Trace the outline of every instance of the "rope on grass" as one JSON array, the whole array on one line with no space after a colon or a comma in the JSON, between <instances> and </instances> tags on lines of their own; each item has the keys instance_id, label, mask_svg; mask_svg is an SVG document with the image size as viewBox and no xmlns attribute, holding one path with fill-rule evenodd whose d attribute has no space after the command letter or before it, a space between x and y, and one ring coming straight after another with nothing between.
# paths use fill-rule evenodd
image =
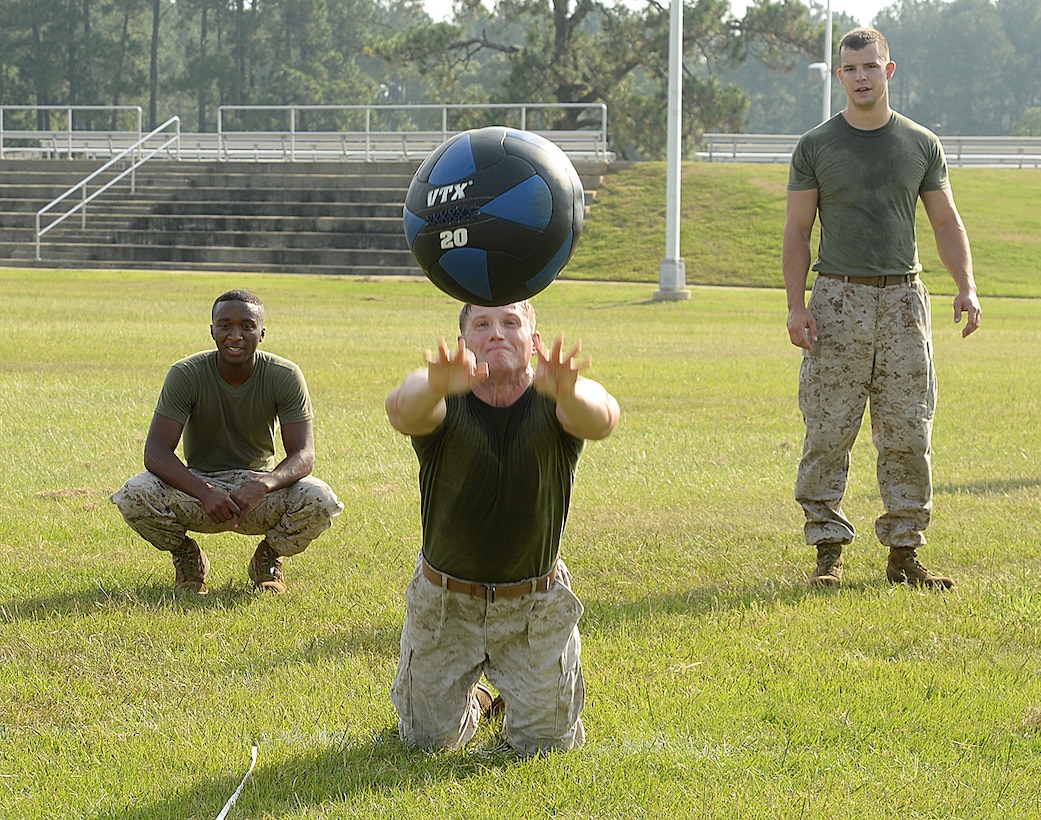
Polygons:
<instances>
[{"instance_id":1,"label":"rope on grass","mask_svg":"<svg viewBox=\"0 0 1041 820\"><path fill-rule=\"evenodd\" d=\"M215 820L224 820L242 792L245 785L252 773L256 763L258 750L257 746L253 744L251 754L251 762L249 767L238 787L234 793L229 799Z\"/></svg>"}]
</instances>

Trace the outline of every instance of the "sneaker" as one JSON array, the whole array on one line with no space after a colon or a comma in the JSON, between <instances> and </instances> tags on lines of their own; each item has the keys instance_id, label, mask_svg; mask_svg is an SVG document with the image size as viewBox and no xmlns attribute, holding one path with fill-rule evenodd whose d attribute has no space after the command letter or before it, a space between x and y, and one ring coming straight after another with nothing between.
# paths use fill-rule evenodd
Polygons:
<instances>
[{"instance_id":1,"label":"sneaker","mask_svg":"<svg viewBox=\"0 0 1041 820\"><path fill-rule=\"evenodd\" d=\"M840 586L843 572L842 551L842 545L834 543L817 544L817 559L816 568L809 581L810 586L836 588Z\"/></svg>"},{"instance_id":2,"label":"sneaker","mask_svg":"<svg viewBox=\"0 0 1041 820\"><path fill-rule=\"evenodd\" d=\"M903 583L917 587L922 586L942 590L952 589L956 585L951 578L937 575L932 572L921 564L916 555L916 548L908 548L892 548L889 555L886 573L888 581L892 583Z\"/></svg>"},{"instance_id":3,"label":"sneaker","mask_svg":"<svg viewBox=\"0 0 1041 820\"><path fill-rule=\"evenodd\" d=\"M248 567L248 573L257 591L268 591L276 593L282 593L286 591L282 569L282 559L268 543L265 539L260 542Z\"/></svg>"},{"instance_id":4,"label":"sneaker","mask_svg":"<svg viewBox=\"0 0 1041 820\"><path fill-rule=\"evenodd\" d=\"M501 695L495 696L487 686L482 683L477 683L474 696L479 706L481 720L489 719L501 713L504 709L504 702Z\"/></svg>"},{"instance_id":5,"label":"sneaker","mask_svg":"<svg viewBox=\"0 0 1041 820\"><path fill-rule=\"evenodd\" d=\"M205 582L209 571L209 564L206 554L200 548L196 541L189 537L185 537L179 546L171 552L175 569L175 591L194 592L199 595L205 595L209 592Z\"/></svg>"}]
</instances>

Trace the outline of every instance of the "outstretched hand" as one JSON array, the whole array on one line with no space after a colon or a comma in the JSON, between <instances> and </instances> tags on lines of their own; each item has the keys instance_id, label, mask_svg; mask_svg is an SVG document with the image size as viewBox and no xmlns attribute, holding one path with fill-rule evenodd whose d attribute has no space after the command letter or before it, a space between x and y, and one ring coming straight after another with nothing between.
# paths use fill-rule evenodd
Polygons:
<instances>
[{"instance_id":1,"label":"outstretched hand","mask_svg":"<svg viewBox=\"0 0 1041 820\"><path fill-rule=\"evenodd\" d=\"M540 340L536 345L537 364L534 379L534 386L539 392L555 401L574 396L579 373L591 364L591 356L579 362L576 358L581 351L581 341L577 342L567 355L563 354L563 334L559 334L548 354Z\"/></svg>"},{"instance_id":2,"label":"outstretched hand","mask_svg":"<svg viewBox=\"0 0 1041 820\"><path fill-rule=\"evenodd\" d=\"M443 337L440 341L436 355L428 350L424 357L427 364L427 381L430 388L442 397L452 395L464 394L470 392L475 384L479 384L488 378L489 368L486 362L477 362L473 352L467 348L464 340L460 336L456 351L451 351Z\"/></svg>"}]
</instances>

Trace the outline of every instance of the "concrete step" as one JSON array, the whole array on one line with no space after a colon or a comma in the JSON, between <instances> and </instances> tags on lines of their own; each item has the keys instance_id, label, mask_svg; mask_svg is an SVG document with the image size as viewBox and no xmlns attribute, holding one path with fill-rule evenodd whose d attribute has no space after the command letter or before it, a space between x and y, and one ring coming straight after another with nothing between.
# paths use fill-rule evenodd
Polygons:
<instances>
[{"instance_id":1,"label":"concrete step","mask_svg":"<svg viewBox=\"0 0 1041 820\"><path fill-rule=\"evenodd\" d=\"M206 247L224 246L245 249L289 248L298 249L383 249L409 251L403 231L379 234L351 232L335 230L319 231L283 230L268 228L263 230L247 231L225 230L159 230L137 231L117 230L112 237L112 242L123 246L136 245L152 247L173 247L191 244ZM75 238L62 237L60 241L68 242Z\"/></svg>"},{"instance_id":2,"label":"concrete step","mask_svg":"<svg viewBox=\"0 0 1041 820\"><path fill-rule=\"evenodd\" d=\"M76 213L41 239L42 261L35 261L35 213L101 165L94 161L2 160L0 166L0 258L28 266L323 273L328 274L422 276L404 239L401 216L402 203L418 162L354 163L151 162L136 172L133 193L127 179L89 205L85 229ZM581 169L589 205L607 165L596 163ZM48 225L77 200L73 197L45 216L41 224ZM100 181L87 189L96 191Z\"/></svg>"},{"instance_id":3,"label":"concrete step","mask_svg":"<svg viewBox=\"0 0 1041 820\"><path fill-rule=\"evenodd\" d=\"M116 229L120 235L149 235L158 244L166 244L164 237L184 238L186 234L201 236L232 234L243 237L247 243L271 234L274 238L302 235L313 235L345 242L360 240L384 242L400 240L406 242L401 218L340 219L329 217L304 218L292 216L250 217L209 217L189 216L174 218L149 216L132 220L129 229Z\"/></svg>"},{"instance_id":4,"label":"concrete step","mask_svg":"<svg viewBox=\"0 0 1041 820\"><path fill-rule=\"evenodd\" d=\"M154 262L181 268L252 270L284 268L303 270L313 267L335 268L341 273L353 273L355 268L373 269L387 267L419 273L419 269L409 251L380 248L295 248L291 247L247 248L223 245L173 245L163 246L122 243L117 246L110 243L86 242L63 242L43 245L41 261L52 267L76 266L68 263L73 260L110 265L149 269ZM20 249L12 259L34 259L33 253Z\"/></svg>"},{"instance_id":5,"label":"concrete step","mask_svg":"<svg viewBox=\"0 0 1041 820\"><path fill-rule=\"evenodd\" d=\"M375 279L382 277L404 277L424 279L422 272L414 263L409 267L399 267L383 264L368 266L354 263L349 269L337 264L325 266L311 263L301 266L281 264L198 263L168 262L157 260L137 264L111 260L85 260L81 259L37 261L31 258L10 260L10 264L24 268L54 269L117 270L131 269L155 271L245 273L275 273L332 276L348 276Z\"/></svg>"}]
</instances>

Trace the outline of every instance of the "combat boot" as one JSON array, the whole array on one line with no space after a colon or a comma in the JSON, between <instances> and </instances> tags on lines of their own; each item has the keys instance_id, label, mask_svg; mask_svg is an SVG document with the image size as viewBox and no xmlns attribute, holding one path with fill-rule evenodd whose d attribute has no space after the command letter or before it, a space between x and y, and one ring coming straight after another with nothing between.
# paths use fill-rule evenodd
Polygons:
<instances>
[{"instance_id":1,"label":"combat boot","mask_svg":"<svg viewBox=\"0 0 1041 820\"><path fill-rule=\"evenodd\" d=\"M286 591L286 587L282 570L282 559L265 539L260 542L248 567L248 573L250 578L254 583L256 591L268 591L276 593L282 593Z\"/></svg>"},{"instance_id":2,"label":"combat boot","mask_svg":"<svg viewBox=\"0 0 1041 820\"><path fill-rule=\"evenodd\" d=\"M200 548L195 540L186 536L178 547L170 551L172 556L175 569L175 591L194 592L199 595L205 595L209 592L205 582L209 571L209 563L206 555Z\"/></svg>"},{"instance_id":3,"label":"combat boot","mask_svg":"<svg viewBox=\"0 0 1041 820\"><path fill-rule=\"evenodd\" d=\"M954 587L954 581L950 578L935 574L921 564L917 557L915 548L911 547L904 548L894 548L890 550L886 572L887 580L892 583L905 583L911 586L946 590Z\"/></svg>"},{"instance_id":4,"label":"combat boot","mask_svg":"<svg viewBox=\"0 0 1041 820\"><path fill-rule=\"evenodd\" d=\"M842 550L842 545L835 543L825 543L817 545L817 561L816 568L809 582L811 586L821 587L836 588L840 586L843 571Z\"/></svg>"},{"instance_id":5,"label":"combat boot","mask_svg":"<svg viewBox=\"0 0 1041 820\"><path fill-rule=\"evenodd\" d=\"M476 684L474 696L477 702L479 708L481 720L487 720L495 717L504 711L504 702L501 695L494 695L488 686L480 682Z\"/></svg>"}]
</instances>

